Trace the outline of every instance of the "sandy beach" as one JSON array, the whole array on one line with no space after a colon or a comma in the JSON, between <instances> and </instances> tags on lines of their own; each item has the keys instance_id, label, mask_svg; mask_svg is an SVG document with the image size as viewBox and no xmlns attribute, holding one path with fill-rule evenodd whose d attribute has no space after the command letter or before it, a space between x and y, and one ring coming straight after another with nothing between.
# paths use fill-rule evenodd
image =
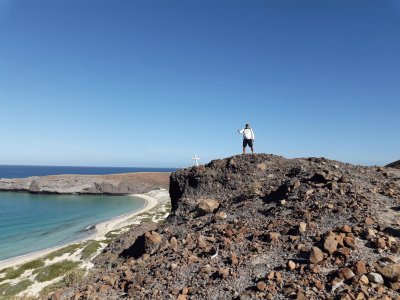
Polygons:
<instances>
[{"instance_id":1,"label":"sandy beach","mask_svg":"<svg viewBox=\"0 0 400 300\"><path fill-rule=\"evenodd\" d=\"M14 266L39 258L57 250L67 246L73 244L89 240L97 239L101 239L110 231L119 229L123 227L131 224L130 219L140 214L150 210L155 207L158 203L166 197L169 197L168 190L162 189L149 192L145 194L132 194L128 196L140 198L145 200L143 207L138 210L131 212L97 224L95 225L95 229L93 233L85 238L61 245L39 251L16 257L1 261L0 262L0 270L6 268Z\"/></svg>"}]
</instances>

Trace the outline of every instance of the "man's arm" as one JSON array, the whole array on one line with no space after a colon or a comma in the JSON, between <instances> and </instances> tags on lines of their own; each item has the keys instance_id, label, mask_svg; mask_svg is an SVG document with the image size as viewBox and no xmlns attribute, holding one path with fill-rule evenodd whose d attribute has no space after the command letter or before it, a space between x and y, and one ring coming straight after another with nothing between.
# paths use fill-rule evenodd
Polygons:
<instances>
[{"instance_id":1,"label":"man's arm","mask_svg":"<svg viewBox=\"0 0 400 300\"><path fill-rule=\"evenodd\" d=\"M255 135L253 130L251 128L252 140L255 140Z\"/></svg>"},{"instance_id":2,"label":"man's arm","mask_svg":"<svg viewBox=\"0 0 400 300\"><path fill-rule=\"evenodd\" d=\"M242 130L238 130L238 133L242 134L244 131L244 129L240 129Z\"/></svg>"}]
</instances>

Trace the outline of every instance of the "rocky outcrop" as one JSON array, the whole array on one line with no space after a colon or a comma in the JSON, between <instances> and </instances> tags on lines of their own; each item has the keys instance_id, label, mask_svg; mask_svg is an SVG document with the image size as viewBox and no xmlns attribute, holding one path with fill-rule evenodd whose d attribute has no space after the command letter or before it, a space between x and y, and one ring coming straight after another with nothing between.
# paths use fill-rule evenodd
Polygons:
<instances>
[{"instance_id":1,"label":"rocky outcrop","mask_svg":"<svg viewBox=\"0 0 400 300\"><path fill-rule=\"evenodd\" d=\"M400 236L399 210L400 206L400 187L398 179L393 178L384 168L355 166L321 158L291 159L266 154L242 155L213 161L207 165L181 170L170 176L170 192L173 208L171 215L162 224L130 230L125 237L134 236L127 244L120 239L115 247L111 244L99 258L113 254L113 263L99 261L86 279L81 284L56 292L63 299L309 299L400 299L400 274L399 270Z\"/></svg>"},{"instance_id":2,"label":"rocky outcrop","mask_svg":"<svg viewBox=\"0 0 400 300\"><path fill-rule=\"evenodd\" d=\"M122 194L145 193L158 188L167 188L169 180L169 173L132 173L108 175L60 175L11 179L0 179L0 191L22 191L34 193L47 193L70 194Z\"/></svg>"},{"instance_id":3,"label":"rocky outcrop","mask_svg":"<svg viewBox=\"0 0 400 300\"><path fill-rule=\"evenodd\" d=\"M396 161L385 166L387 167L400 169L400 160L399 160L397 161Z\"/></svg>"}]
</instances>

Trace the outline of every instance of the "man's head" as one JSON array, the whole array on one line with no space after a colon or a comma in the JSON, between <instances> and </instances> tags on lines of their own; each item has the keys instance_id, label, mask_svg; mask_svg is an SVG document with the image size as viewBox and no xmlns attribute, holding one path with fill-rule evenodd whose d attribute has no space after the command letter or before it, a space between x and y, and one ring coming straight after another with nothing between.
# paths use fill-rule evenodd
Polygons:
<instances>
[{"instance_id":1,"label":"man's head","mask_svg":"<svg viewBox=\"0 0 400 300\"><path fill-rule=\"evenodd\" d=\"M247 124L245 126L246 130L248 128L250 128L250 126L251 125Z\"/></svg>"}]
</instances>

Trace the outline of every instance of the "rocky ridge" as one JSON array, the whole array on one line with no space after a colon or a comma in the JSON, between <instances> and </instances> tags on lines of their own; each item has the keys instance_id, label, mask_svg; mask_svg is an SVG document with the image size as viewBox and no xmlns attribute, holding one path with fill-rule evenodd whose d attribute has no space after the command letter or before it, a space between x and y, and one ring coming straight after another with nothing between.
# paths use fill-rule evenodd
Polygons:
<instances>
[{"instance_id":1,"label":"rocky ridge","mask_svg":"<svg viewBox=\"0 0 400 300\"><path fill-rule=\"evenodd\" d=\"M400 169L400 160L393 162L385 166L388 167Z\"/></svg>"},{"instance_id":2,"label":"rocky ridge","mask_svg":"<svg viewBox=\"0 0 400 300\"><path fill-rule=\"evenodd\" d=\"M170 173L165 173L149 172L147 173L132 173L105 175L66 175L38 176L25 178L5 179L0 179L0 191L21 191L35 193L81 194L134 194L145 193L158 188L168 188L169 178Z\"/></svg>"},{"instance_id":3,"label":"rocky ridge","mask_svg":"<svg viewBox=\"0 0 400 300\"><path fill-rule=\"evenodd\" d=\"M250 299L400 299L400 265L399 261L400 245L400 223L399 219L400 201L400 181L384 168L356 166L322 158L287 159L274 155L259 154L235 156L225 159L215 160L204 166L194 167L173 173L170 178L170 192L173 211L166 221L160 225L144 224L120 237L115 243L109 245L99 257L92 271L81 284L50 294L49 299Z\"/></svg>"}]
</instances>

